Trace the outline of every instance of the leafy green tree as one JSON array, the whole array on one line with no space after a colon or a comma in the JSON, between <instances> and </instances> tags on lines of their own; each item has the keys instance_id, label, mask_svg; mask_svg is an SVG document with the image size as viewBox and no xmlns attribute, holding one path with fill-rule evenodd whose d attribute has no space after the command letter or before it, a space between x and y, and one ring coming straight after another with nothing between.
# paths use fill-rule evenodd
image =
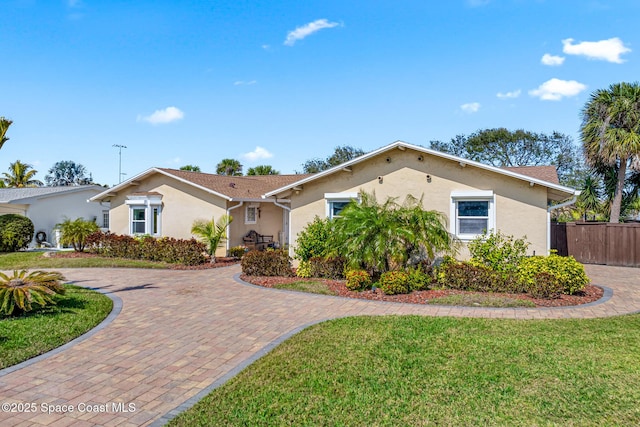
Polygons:
<instances>
[{"instance_id":1,"label":"leafy green tree","mask_svg":"<svg viewBox=\"0 0 640 427\"><path fill-rule=\"evenodd\" d=\"M208 252L210 256L211 264L216 262L215 252L227 238L226 229L233 220L232 216L227 215L223 215L216 223L213 217L210 221L200 220L194 221L191 229L191 233L197 236L200 240L208 245Z\"/></svg>"},{"instance_id":2,"label":"leafy green tree","mask_svg":"<svg viewBox=\"0 0 640 427\"><path fill-rule=\"evenodd\" d=\"M180 170L187 171L197 172L201 172L201 170L199 166L193 165L186 165L181 167L180 166Z\"/></svg>"},{"instance_id":3,"label":"leafy green tree","mask_svg":"<svg viewBox=\"0 0 640 427\"><path fill-rule=\"evenodd\" d=\"M216 173L220 175L235 176L242 176L242 170L243 166L238 160L234 159L227 158L222 160L217 164L216 169Z\"/></svg>"},{"instance_id":4,"label":"leafy green tree","mask_svg":"<svg viewBox=\"0 0 640 427\"><path fill-rule=\"evenodd\" d=\"M49 170L45 178L46 185L54 187L63 186L72 186L93 184L92 175L86 176L87 171L84 166L73 161L58 161Z\"/></svg>"},{"instance_id":5,"label":"leafy green tree","mask_svg":"<svg viewBox=\"0 0 640 427\"><path fill-rule=\"evenodd\" d=\"M499 167L554 165L557 170L560 182L566 185L576 184L576 180L581 179L581 158L577 148L571 137L558 132L553 132L549 134L531 132L520 129L513 131L503 128L479 130L469 136L458 135L449 142L435 141L430 141L430 148L464 158Z\"/></svg>"},{"instance_id":6,"label":"leafy green tree","mask_svg":"<svg viewBox=\"0 0 640 427\"><path fill-rule=\"evenodd\" d=\"M61 243L65 245L71 245L76 252L83 252L85 248L87 237L93 233L99 231L99 226L94 221L86 220L79 218L73 220L66 218L63 222L57 225L61 232Z\"/></svg>"},{"instance_id":7,"label":"leafy green tree","mask_svg":"<svg viewBox=\"0 0 640 427\"><path fill-rule=\"evenodd\" d=\"M617 166L615 189L610 209L609 222L616 223L620 221L628 167L632 166L640 160L640 87L638 83L623 83L611 84L608 89L599 89L593 93L582 111L581 137L587 162L591 165L599 163L611 166Z\"/></svg>"},{"instance_id":8,"label":"leafy green tree","mask_svg":"<svg viewBox=\"0 0 640 427\"><path fill-rule=\"evenodd\" d=\"M325 159L313 159L306 161L303 165L303 173L317 173L331 168L365 154L363 150L349 146L339 146L335 148L334 153Z\"/></svg>"},{"instance_id":9,"label":"leafy green tree","mask_svg":"<svg viewBox=\"0 0 640 427\"><path fill-rule=\"evenodd\" d=\"M280 172L276 170L270 165L260 165L253 167L249 168L247 172L247 176L268 175L278 175L281 173Z\"/></svg>"},{"instance_id":10,"label":"leafy green tree","mask_svg":"<svg viewBox=\"0 0 640 427\"><path fill-rule=\"evenodd\" d=\"M329 243L332 253L346 257L350 268L364 268L377 274L407 266L412 255L419 251L424 251L429 258L433 258L438 252L455 252L455 240L447 230L445 215L436 211L427 211L422 208L422 200L409 195L403 204L398 204L395 198L389 197L383 204L377 201L374 193L360 192L359 201L353 201L344 208L339 217L332 221L333 226Z\"/></svg>"},{"instance_id":11,"label":"leafy green tree","mask_svg":"<svg viewBox=\"0 0 640 427\"><path fill-rule=\"evenodd\" d=\"M34 170L31 165L23 163L19 160L17 160L9 165L8 172L3 172L3 180L6 186L13 188L36 187L43 186L42 182L34 178L38 170Z\"/></svg>"},{"instance_id":12,"label":"leafy green tree","mask_svg":"<svg viewBox=\"0 0 640 427\"><path fill-rule=\"evenodd\" d=\"M13 122L9 120L4 117L0 117L0 150L4 144L10 138L6 137L6 133L9 127Z\"/></svg>"}]
</instances>

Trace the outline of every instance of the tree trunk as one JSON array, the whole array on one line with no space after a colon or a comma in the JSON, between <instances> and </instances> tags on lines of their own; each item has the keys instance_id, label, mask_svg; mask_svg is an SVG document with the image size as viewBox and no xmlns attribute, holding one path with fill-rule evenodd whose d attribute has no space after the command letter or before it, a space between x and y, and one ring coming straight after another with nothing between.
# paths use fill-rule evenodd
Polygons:
<instances>
[{"instance_id":1,"label":"tree trunk","mask_svg":"<svg viewBox=\"0 0 640 427\"><path fill-rule=\"evenodd\" d=\"M617 181L613 199L611 207L609 223L619 223L620 217L623 194L626 175L627 162L627 158L621 158L617 176Z\"/></svg>"}]
</instances>

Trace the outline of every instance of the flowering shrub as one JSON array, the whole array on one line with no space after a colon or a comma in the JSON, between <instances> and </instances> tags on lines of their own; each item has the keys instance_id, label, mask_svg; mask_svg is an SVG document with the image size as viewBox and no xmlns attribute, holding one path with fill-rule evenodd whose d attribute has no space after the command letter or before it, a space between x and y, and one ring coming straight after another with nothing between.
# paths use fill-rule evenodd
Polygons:
<instances>
[{"instance_id":1,"label":"flowering shrub","mask_svg":"<svg viewBox=\"0 0 640 427\"><path fill-rule=\"evenodd\" d=\"M390 271L382 274L378 283L378 287L387 295L401 294L405 294L410 292L409 285L409 276L407 273L400 271Z\"/></svg>"},{"instance_id":2,"label":"flowering shrub","mask_svg":"<svg viewBox=\"0 0 640 427\"><path fill-rule=\"evenodd\" d=\"M364 270L348 270L346 273L346 288L352 291L358 291L370 288L372 284L372 281L369 273Z\"/></svg>"}]
</instances>

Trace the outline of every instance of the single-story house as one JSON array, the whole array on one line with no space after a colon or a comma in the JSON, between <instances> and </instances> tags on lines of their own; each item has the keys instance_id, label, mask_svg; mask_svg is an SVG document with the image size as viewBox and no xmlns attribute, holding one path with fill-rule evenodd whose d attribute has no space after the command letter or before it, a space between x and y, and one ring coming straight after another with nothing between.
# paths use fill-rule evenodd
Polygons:
<instances>
[{"instance_id":1,"label":"single-story house","mask_svg":"<svg viewBox=\"0 0 640 427\"><path fill-rule=\"evenodd\" d=\"M18 214L28 217L34 224L34 238L30 245L32 247L42 244L54 246L59 246L54 230L55 226L68 218L73 220L80 217L86 220L95 220L100 227L108 228L109 203L88 203L88 199L104 191L104 187L96 185L82 185L80 186L42 187L22 188L0 188L0 214Z\"/></svg>"},{"instance_id":2,"label":"single-story house","mask_svg":"<svg viewBox=\"0 0 640 427\"><path fill-rule=\"evenodd\" d=\"M529 253L546 254L550 246L550 213L553 209L574 203L579 191L560 185L554 166L537 166L517 168L497 168L400 141L391 144L317 174L238 177L216 175L159 168L153 168L91 198L95 202L110 202L111 231L120 234L144 233L153 235L189 238L191 225L195 219L217 218L226 213L235 218L229 229L229 246L243 245L243 238L251 229L262 235L270 235L281 245L288 245L292 255L297 235L316 217L335 217L349 201L358 198L359 191L374 192L381 201L389 196L403 198L409 194L422 199L425 209L441 211L447 216L449 231L464 242L473 239L485 230L499 230L506 234L526 238L531 244Z\"/></svg>"}]
</instances>

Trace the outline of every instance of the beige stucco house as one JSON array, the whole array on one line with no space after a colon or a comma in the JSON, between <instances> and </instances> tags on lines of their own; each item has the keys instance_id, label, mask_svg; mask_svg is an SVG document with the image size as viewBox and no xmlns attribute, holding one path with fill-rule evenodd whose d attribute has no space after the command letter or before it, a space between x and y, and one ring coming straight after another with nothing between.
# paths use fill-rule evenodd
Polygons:
<instances>
[{"instance_id":1,"label":"beige stucco house","mask_svg":"<svg viewBox=\"0 0 640 427\"><path fill-rule=\"evenodd\" d=\"M399 141L322 172L311 175L291 175L235 177L159 168L153 168L91 198L94 202L110 202L110 231L119 234L147 234L180 238L191 238L190 227L196 219L217 219L225 213L234 217L228 231L228 247L242 245L244 236L253 229L260 235L270 235L279 246L288 246L292 255L298 233L316 217L335 217L349 201L358 198L359 191L374 192L381 201L389 196L403 198L408 194L422 199L425 209L441 211L446 214L450 231L464 242L474 238L485 230L498 230L517 237L525 236L531 244L529 253L546 254L549 250L550 213L553 209L573 203L579 191L559 185L555 168L551 166L512 168L497 168Z\"/></svg>"}]
</instances>

